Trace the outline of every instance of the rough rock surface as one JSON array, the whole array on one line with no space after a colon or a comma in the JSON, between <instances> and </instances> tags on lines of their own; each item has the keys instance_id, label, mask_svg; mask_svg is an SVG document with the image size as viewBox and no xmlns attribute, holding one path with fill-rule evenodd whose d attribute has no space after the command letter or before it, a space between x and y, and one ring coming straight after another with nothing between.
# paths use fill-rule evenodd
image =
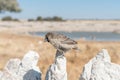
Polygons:
<instances>
[{"instance_id":1,"label":"rough rock surface","mask_svg":"<svg viewBox=\"0 0 120 80\"><path fill-rule=\"evenodd\" d=\"M92 59L84 66L83 71L81 75L79 80L120 80L120 65L119 65L112 63L111 62L110 56L109 55L107 51L108 50L102 49L102 51L100 52Z\"/></svg>"},{"instance_id":2,"label":"rough rock surface","mask_svg":"<svg viewBox=\"0 0 120 80\"><path fill-rule=\"evenodd\" d=\"M22 60L18 59L10 59L7 63L3 71L0 71L0 80L41 80L41 72L37 66L36 67L39 57L39 56L36 52L32 51L29 51L23 58Z\"/></svg>"},{"instance_id":3,"label":"rough rock surface","mask_svg":"<svg viewBox=\"0 0 120 80\"><path fill-rule=\"evenodd\" d=\"M64 53L59 53L61 52L57 51L55 59L55 61L49 68L46 75L46 80L67 80L67 76L66 67L66 59L63 54Z\"/></svg>"}]
</instances>

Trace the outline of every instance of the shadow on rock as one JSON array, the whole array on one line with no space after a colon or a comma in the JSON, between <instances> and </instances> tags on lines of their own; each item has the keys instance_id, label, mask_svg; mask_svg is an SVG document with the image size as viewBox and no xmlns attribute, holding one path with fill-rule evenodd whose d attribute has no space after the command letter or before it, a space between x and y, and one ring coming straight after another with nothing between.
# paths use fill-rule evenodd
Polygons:
<instances>
[{"instance_id":1,"label":"shadow on rock","mask_svg":"<svg viewBox=\"0 0 120 80\"><path fill-rule=\"evenodd\" d=\"M41 80L41 76L40 78L41 74L41 73L36 71L32 69L30 70L23 76L23 80Z\"/></svg>"}]
</instances>

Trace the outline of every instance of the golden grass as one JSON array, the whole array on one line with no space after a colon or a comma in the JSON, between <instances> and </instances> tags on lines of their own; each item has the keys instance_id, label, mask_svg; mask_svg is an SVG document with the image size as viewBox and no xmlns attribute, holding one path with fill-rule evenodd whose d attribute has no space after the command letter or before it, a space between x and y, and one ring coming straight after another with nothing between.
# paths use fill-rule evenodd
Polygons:
<instances>
[{"instance_id":1,"label":"golden grass","mask_svg":"<svg viewBox=\"0 0 120 80\"><path fill-rule=\"evenodd\" d=\"M38 65L40 68L42 72L42 79L44 80L46 72L48 68L54 61L55 54L56 50L49 44L48 43L44 43L42 38L33 36L19 35L12 34L0 33L0 69L4 69L3 68L8 60L11 58L16 58L14 57L22 58L26 52L27 53L29 50L33 50L39 53L40 57L40 61L39 59ZM107 49L111 57L112 62L119 64L120 64L120 42L104 42L88 41L78 40L78 46L80 47L81 51L81 52L74 51L72 50L66 53L65 55L67 59L67 64L68 80L78 80L79 77L81 72L84 65L85 64L92 58L102 49L104 48Z\"/></svg>"}]
</instances>

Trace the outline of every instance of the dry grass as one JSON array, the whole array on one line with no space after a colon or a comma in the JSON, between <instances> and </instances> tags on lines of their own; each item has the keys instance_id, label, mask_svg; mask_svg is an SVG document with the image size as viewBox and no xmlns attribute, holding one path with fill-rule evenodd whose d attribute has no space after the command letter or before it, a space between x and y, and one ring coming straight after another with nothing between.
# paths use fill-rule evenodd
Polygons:
<instances>
[{"instance_id":1,"label":"dry grass","mask_svg":"<svg viewBox=\"0 0 120 80\"><path fill-rule=\"evenodd\" d=\"M42 38L38 37L27 36L23 35L18 35L12 34L0 33L0 69L4 69L3 68L8 60L15 57L22 58L24 54L30 50L33 50L39 53L40 57L40 59L38 65L40 68L42 72L42 79L44 80L45 75L48 68L51 63L52 65L55 55L55 51L56 51L50 44L46 43L44 43ZM103 42L89 41L85 41L79 40L78 43L80 45L78 45L81 49L83 51L79 52L73 51L69 51L69 52L65 54L67 59L67 64L68 80L78 80L79 77L81 72L84 65L85 64L93 57L103 48L107 49L109 52L112 59L112 62L120 64L120 42Z\"/></svg>"}]
</instances>

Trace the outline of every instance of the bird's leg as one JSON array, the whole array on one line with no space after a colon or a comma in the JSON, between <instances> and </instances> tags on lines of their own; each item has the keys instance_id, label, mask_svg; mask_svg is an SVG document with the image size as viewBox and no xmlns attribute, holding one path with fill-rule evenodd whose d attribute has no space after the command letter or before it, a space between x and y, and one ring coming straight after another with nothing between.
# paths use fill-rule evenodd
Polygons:
<instances>
[{"instance_id":1,"label":"bird's leg","mask_svg":"<svg viewBox=\"0 0 120 80\"><path fill-rule=\"evenodd\" d=\"M58 50L57 49L56 54L55 60L56 68L61 71L65 69L66 69L66 59L63 53L64 52L62 52Z\"/></svg>"},{"instance_id":2,"label":"bird's leg","mask_svg":"<svg viewBox=\"0 0 120 80\"><path fill-rule=\"evenodd\" d=\"M56 53L56 57L63 57L64 56L64 52L57 50Z\"/></svg>"}]
</instances>

